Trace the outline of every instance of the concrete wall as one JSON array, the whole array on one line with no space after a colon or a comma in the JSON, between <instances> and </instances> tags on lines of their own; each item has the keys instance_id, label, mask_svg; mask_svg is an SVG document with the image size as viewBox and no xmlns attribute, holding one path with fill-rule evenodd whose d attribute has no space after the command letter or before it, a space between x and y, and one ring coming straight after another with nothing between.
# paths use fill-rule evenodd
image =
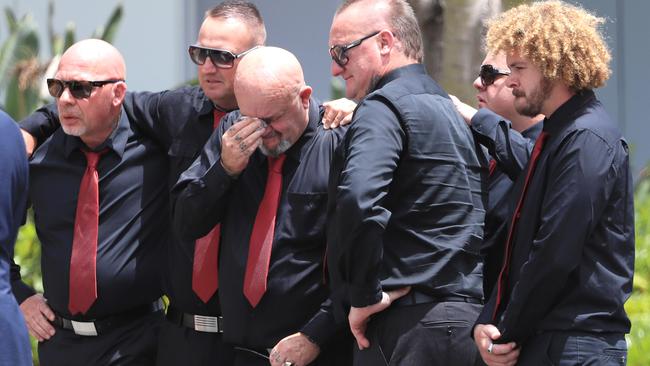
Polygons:
<instances>
[{"instance_id":1,"label":"concrete wall","mask_svg":"<svg viewBox=\"0 0 650 366\"><path fill-rule=\"evenodd\" d=\"M125 15L115 42L126 58L128 69L128 83L131 90L159 90L173 87L195 76L196 68L186 55L186 47L194 42L205 10L215 4L215 0L140 0L136 1L123 1ZM642 0L572 0L608 19L605 29L613 55L612 67L613 75L606 87L599 89L597 93L614 119L619 123L632 146L635 172L650 161L650 144L645 143L644 138L650 136L650 124L645 116L644 104L648 102L645 86L650 85L650 73L647 68L650 63L650 44L644 31L646 18L650 11L650 2ZM330 23L338 1L294 0L253 0L263 13L268 31L268 44L289 49L301 60L307 81L315 89L315 95L322 99L330 98L330 60L327 51L327 39ZM118 0L90 1L56 0L55 29L62 31L67 21L76 22L78 39L89 36L97 25L103 25ZM0 0L0 7L11 6L19 15L32 12L45 40L47 2L42 0ZM0 42L4 39L7 30L3 20L0 27ZM44 54L49 54L49 50L43 49Z\"/></svg>"}]
</instances>

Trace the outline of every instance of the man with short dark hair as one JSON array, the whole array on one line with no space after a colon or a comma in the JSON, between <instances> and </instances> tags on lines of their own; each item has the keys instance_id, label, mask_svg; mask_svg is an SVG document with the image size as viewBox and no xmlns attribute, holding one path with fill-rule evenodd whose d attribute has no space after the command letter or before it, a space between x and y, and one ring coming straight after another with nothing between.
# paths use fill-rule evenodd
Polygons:
<instances>
[{"instance_id":1,"label":"man with short dark hair","mask_svg":"<svg viewBox=\"0 0 650 366\"><path fill-rule=\"evenodd\" d=\"M505 52L511 73L505 82L513 91L515 109L524 116L545 115L542 131L529 158L527 152L520 156L497 156L505 161L517 158L529 162L518 172L514 190L516 199L509 224L503 264L495 289L477 322L473 334L484 361L490 365L534 365L543 360L550 364L592 363L597 364L625 364L627 349L624 335L631 329L623 304L631 294L634 263L634 220L632 179L629 167L629 151L627 143L592 91L603 85L609 76L610 53L598 27L604 21L578 7L557 1L547 1L512 8L489 23L487 46L491 52ZM493 127L486 129L484 138L492 140L497 150L508 144L508 135Z\"/></svg>"},{"instance_id":2,"label":"man with short dark hair","mask_svg":"<svg viewBox=\"0 0 650 366\"><path fill-rule=\"evenodd\" d=\"M348 320L358 345L355 357L355 365L403 364L424 365L472 365L480 359L470 337L471 325L480 312L482 301L482 270L480 254L484 208L481 181L481 167L469 128L458 114L447 94L427 75L422 64L422 46L418 25L412 10L406 1L397 0L345 1L334 16L329 39L333 75L346 79L346 96L360 100L349 129L333 161L329 187L328 236L328 265L332 288L339 300L350 305Z\"/></svg>"}]
</instances>

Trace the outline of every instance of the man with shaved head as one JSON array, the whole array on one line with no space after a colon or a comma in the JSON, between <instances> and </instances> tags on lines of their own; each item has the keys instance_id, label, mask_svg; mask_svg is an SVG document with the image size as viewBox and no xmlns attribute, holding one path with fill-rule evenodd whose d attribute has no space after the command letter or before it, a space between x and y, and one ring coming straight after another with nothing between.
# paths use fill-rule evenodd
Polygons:
<instances>
[{"instance_id":1,"label":"man with shaved head","mask_svg":"<svg viewBox=\"0 0 650 366\"><path fill-rule=\"evenodd\" d=\"M112 45L100 40L91 39L76 43L63 54L54 78L47 80L49 93L56 99L62 129L58 130L36 150L30 162L30 199L33 206L36 229L42 246L43 295L39 294L20 281L15 272L13 288L31 334L39 340L39 356L41 365L121 365L127 364L154 365L158 328L163 317L160 301L162 290L160 265L168 235L168 216L167 163L165 151L141 135L122 107L127 87L125 82L126 70L122 56Z\"/></svg>"},{"instance_id":2,"label":"man with shaved head","mask_svg":"<svg viewBox=\"0 0 650 366\"><path fill-rule=\"evenodd\" d=\"M481 360L470 338L471 327L482 307L482 265L479 251L483 232L484 208L481 179L481 166L469 128L456 111L447 93L425 73L420 32L412 9L405 0L347 0L336 12L331 27L329 41L333 75L345 79L347 96L360 101L348 131L335 155L332 165L329 190L331 202L328 219L328 267L335 301L349 308L348 321L359 346L354 355L354 365L473 365Z\"/></svg>"},{"instance_id":3,"label":"man with shaved head","mask_svg":"<svg viewBox=\"0 0 650 366\"><path fill-rule=\"evenodd\" d=\"M240 61L235 75L234 90L240 111L227 116L209 140L200 156L180 178L172 193L174 201L173 215L175 227L184 239L191 240L203 235L218 223L222 224L219 269L219 292L224 318L224 340L233 344L236 350L234 365L308 365L345 365L348 346L347 337L341 335L344 327L337 325L331 312L328 287L324 284L325 224L328 174L331 157L346 129L327 130L321 125L322 109L311 95L312 89L305 84L301 66L291 53L280 48L264 47L252 51Z\"/></svg>"}]
</instances>

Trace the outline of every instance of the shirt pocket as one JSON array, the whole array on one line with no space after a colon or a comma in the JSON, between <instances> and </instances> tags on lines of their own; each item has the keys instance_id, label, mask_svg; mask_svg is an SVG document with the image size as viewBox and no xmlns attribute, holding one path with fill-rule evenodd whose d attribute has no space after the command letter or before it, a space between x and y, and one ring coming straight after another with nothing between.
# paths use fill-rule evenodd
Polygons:
<instances>
[{"instance_id":1,"label":"shirt pocket","mask_svg":"<svg viewBox=\"0 0 650 366\"><path fill-rule=\"evenodd\" d=\"M293 233L292 237L301 240L324 238L326 217L327 193L305 193L287 192L288 212L287 229Z\"/></svg>"}]
</instances>

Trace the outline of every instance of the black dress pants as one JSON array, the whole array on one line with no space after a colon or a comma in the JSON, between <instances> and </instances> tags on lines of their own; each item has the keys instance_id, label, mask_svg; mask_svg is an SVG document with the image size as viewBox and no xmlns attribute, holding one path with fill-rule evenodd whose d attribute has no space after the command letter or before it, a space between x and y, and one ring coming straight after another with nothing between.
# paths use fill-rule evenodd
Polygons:
<instances>
[{"instance_id":1,"label":"black dress pants","mask_svg":"<svg viewBox=\"0 0 650 366\"><path fill-rule=\"evenodd\" d=\"M104 334L97 336L80 336L69 330L57 328L54 336L46 341L39 343L38 348L40 366L102 366L106 365L115 366L127 365L132 366L151 366L155 365L159 327L164 318L161 310L141 317L125 325L114 328Z\"/></svg>"},{"instance_id":2,"label":"black dress pants","mask_svg":"<svg viewBox=\"0 0 650 366\"><path fill-rule=\"evenodd\" d=\"M624 334L620 333L598 333L567 331L556 331L552 332L544 332L534 336L525 342L521 350L517 365L527 366L548 365L566 366L575 365L614 366L625 366L627 361L627 347Z\"/></svg>"},{"instance_id":3,"label":"black dress pants","mask_svg":"<svg viewBox=\"0 0 650 366\"><path fill-rule=\"evenodd\" d=\"M354 359L354 366L382 366L386 365L421 366L466 366L482 365L480 355L470 335L473 325L483 305L461 302L441 302L391 307L378 314L369 322L366 335L370 342L370 348L360 351L355 344Z\"/></svg>"},{"instance_id":4,"label":"black dress pants","mask_svg":"<svg viewBox=\"0 0 650 366\"><path fill-rule=\"evenodd\" d=\"M216 366L231 366L234 362L234 352L232 346L228 345L223 342L221 333L215 333L199 332L181 325L174 324L167 320L165 320L162 325L160 333L160 339L158 349L158 360L156 364L159 366L201 366L205 365Z\"/></svg>"}]
</instances>

